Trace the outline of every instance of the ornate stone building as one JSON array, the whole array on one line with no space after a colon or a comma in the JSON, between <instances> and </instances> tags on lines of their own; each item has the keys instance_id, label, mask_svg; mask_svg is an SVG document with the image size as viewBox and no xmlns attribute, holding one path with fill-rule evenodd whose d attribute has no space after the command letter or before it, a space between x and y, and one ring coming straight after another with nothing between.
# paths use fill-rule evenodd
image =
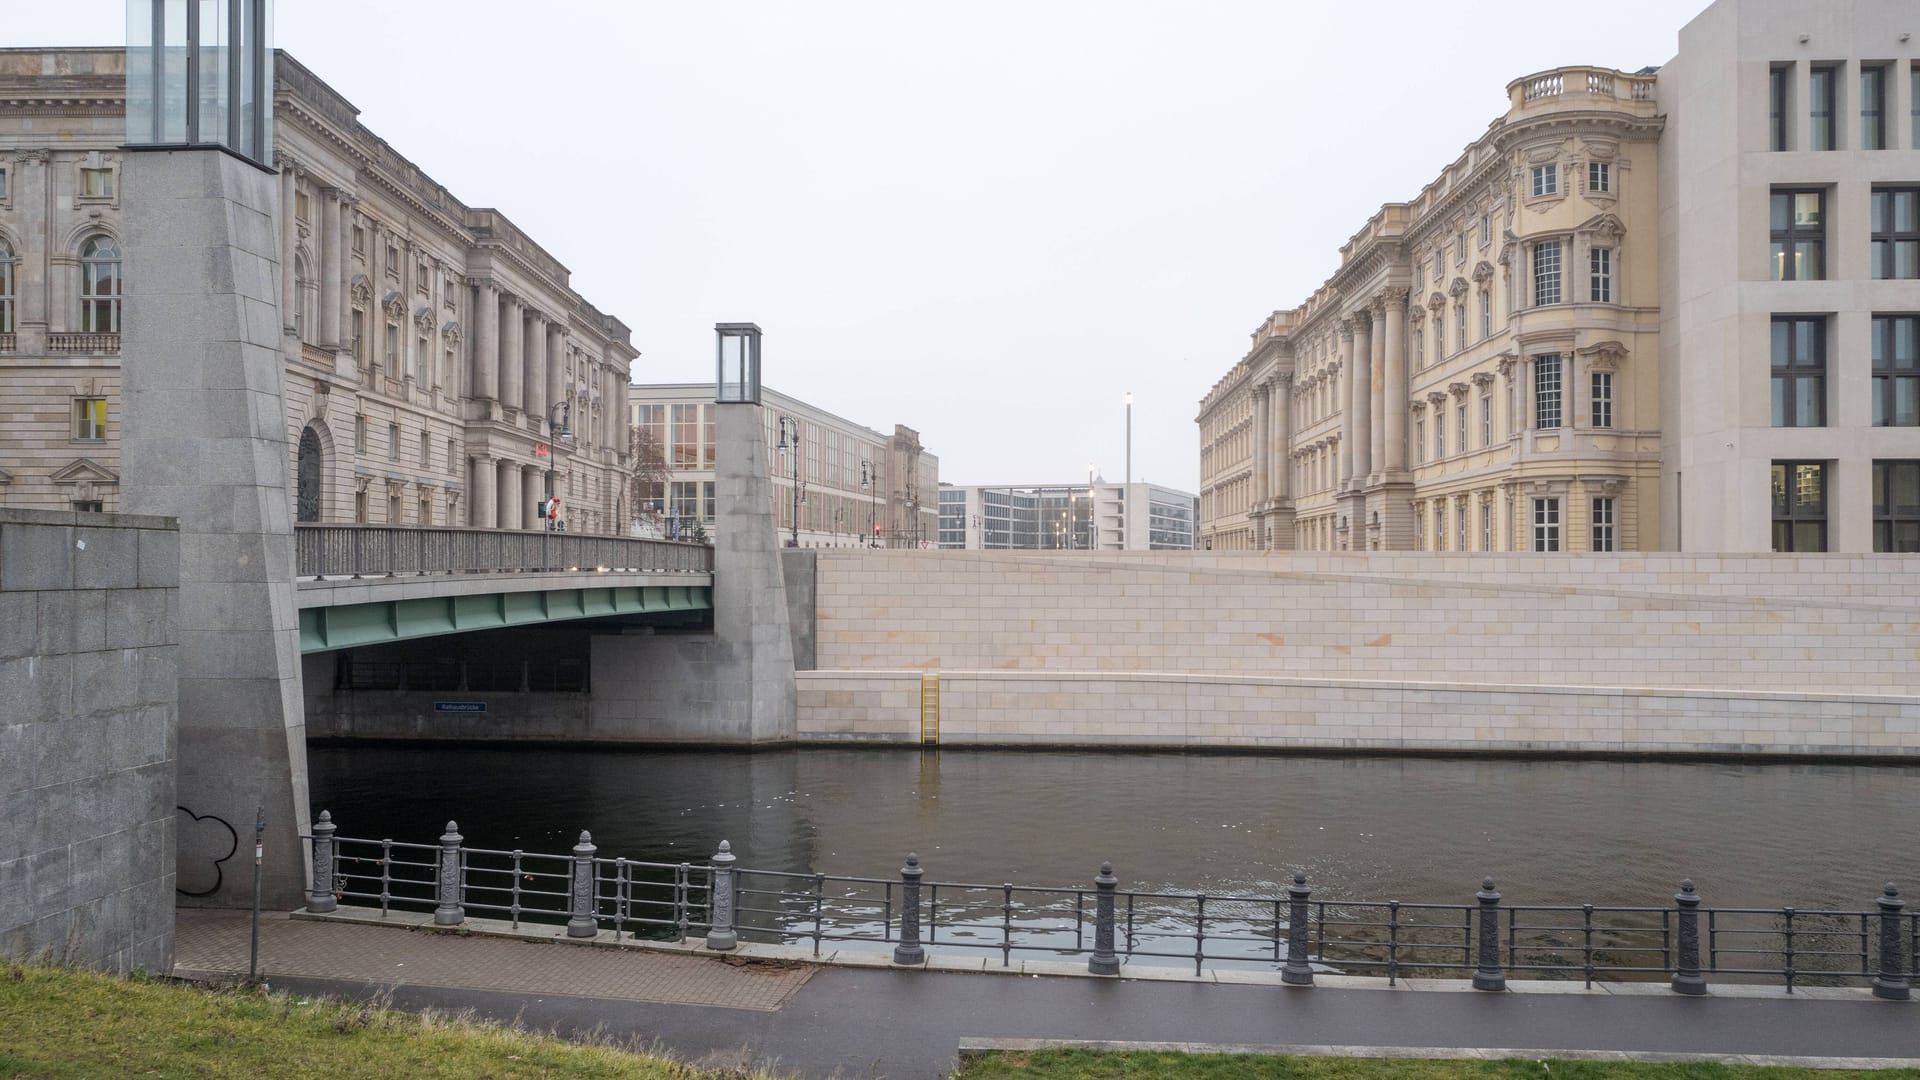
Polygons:
<instances>
[{"instance_id":1,"label":"ornate stone building","mask_svg":"<svg viewBox=\"0 0 1920 1080\"><path fill-rule=\"evenodd\" d=\"M356 108L291 57L279 52L275 65L276 145L283 209L279 215L285 383L297 518L308 521L529 528L542 494L558 493L573 531L626 532L629 465L625 397L634 351L628 328L574 292L567 269L496 210L467 206L360 123ZM119 472L119 387L120 356L120 163L125 135L125 53L118 49L0 49L0 402L0 507L116 510Z\"/></svg>"},{"instance_id":2,"label":"ornate stone building","mask_svg":"<svg viewBox=\"0 0 1920 1080\"><path fill-rule=\"evenodd\" d=\"M1652 549L1658 543L1658 154L1662 121L1656 110L1653 76L1595 68L1562 68L1510 83L1508 111L1412 201L1385 205L1343 246L1336 273L1298 308L1273 313L1253 334L1252 348L1201 401L1202 543L1216 549L1567 551Z\"/></svg>"}]
</instances>

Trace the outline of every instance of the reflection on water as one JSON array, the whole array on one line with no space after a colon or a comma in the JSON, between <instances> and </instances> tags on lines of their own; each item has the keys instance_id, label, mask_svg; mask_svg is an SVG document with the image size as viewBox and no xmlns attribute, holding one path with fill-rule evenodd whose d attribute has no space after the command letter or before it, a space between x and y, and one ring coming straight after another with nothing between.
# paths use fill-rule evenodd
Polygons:
<instances>
[{"instance_id":1,"label":"reflection on water","mask_svg":"<svg viewBox=\"0 0 1920 1080\"><path fill-rule=\"evenodd\" d=\"M1318 897L1468 903L1482 876L1494 876L1510 903L1667 904L1680 878L1691 876L1710 905L1866 907L1884 882L1920 867L1920 768L1875 766L1254 756L1222 754L801 749L751 753L357 746L314 748L309 755L314 808L331 810L343 835L431 842L451 817L472 846L565 853L585 827L607 857L699 863L727 838L744 867L889 878L910 850L918 852L929 880L1071 886L1089 883L1103 859L1113 861L1123 889L1271 894L1304 869Z\"/></svg>"}]
</instances>

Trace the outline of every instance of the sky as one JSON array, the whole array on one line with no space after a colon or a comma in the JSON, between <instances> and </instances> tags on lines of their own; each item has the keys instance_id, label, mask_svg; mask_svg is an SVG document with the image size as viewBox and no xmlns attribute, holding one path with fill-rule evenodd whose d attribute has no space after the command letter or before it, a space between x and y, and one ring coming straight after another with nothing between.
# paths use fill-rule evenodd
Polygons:
<instances>
[{"instance_id":1,"label":"sky","mask_svg":"<svg viewBox=\"0 0 1920 1080\"><path fill-rule=\"evenodd\" d=\"M764 384L879 431L913 427L952 484L1071 482L1093 465L1109 481L1126 472L1125 393L1132 392L1132 478L1198 491L1198 401L1244 352L1268 313L1297 306L1337 268L1338 249L1382 203L1409 200L1506 108L1505 84L1537 70L1583 63L1634 70L1671 59L1680 27L1705 0L1615 0L1596 21L1581 4L1180 0L971 0L967 3L577 0L278 0L274 40L355 104L367 126L471 206L496 206L571 270L574 289L633 328L635 382L712 381L714 322L754 321L764 329ZM124 45L124 0L0 0L0 44Z\"/></svg>"}]
</instances>

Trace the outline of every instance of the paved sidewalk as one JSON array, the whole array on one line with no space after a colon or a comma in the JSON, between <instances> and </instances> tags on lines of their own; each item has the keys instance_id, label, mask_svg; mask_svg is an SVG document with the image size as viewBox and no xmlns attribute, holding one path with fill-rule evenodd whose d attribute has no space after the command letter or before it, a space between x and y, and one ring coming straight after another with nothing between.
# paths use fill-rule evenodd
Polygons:
<instances>
[{"instance_id":1,"label":"paved sidewalk","mask_svg":"<svg viewBox=\"0 0 1920 1080\"><path fill-rule=\"evenodd\" d=\"M1332 988L1292 989L1227 983L1081 979L849 968L762 975L697 956L416 933L392 927L280 920L262 934L276 987L357 997L391 986L396 1007L457 1009L564 1034L602 1031L660 1044L686 1059L714 1066L763 1062L810 1077L851 1076L926 1078L947 1076L961 1040L996 1038L1150 1041L1269 1047L1349 1046L1508 1049L1542 1057L1561 1049L1876 1059L1920 1057L1920 1004L1869 1000L1760 997L1685 998L1668 994L1486 993ZM178 939L179 966L243 972L246 962L246 916L182 911ZM772 1005L667 1004L700 996L735 1000L773 993L760 980L786 987ZM686 989L649 982L648 997L637 996L618 973L630 968L672 981L688 979ZM596 996L602 983L629 988L623 996Z\"/></svg>"}]
</instances>

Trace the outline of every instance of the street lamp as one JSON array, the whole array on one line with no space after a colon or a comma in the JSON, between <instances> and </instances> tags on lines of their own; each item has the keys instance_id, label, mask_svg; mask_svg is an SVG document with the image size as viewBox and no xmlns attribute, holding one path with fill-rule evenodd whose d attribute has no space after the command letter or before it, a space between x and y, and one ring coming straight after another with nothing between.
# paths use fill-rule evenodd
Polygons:
<instances>
[{"instance_id":1,"label":"street lamp","mask_svg":"<svg viewBox=\"0 0 1920 1080\"><path fill-rule=\"evenodd\" d=\"M791 538L787 546L798 548L800 494L799 467L800 431L797 419L783 415L778 418L779 440L776 449L788 455L792 485L792 505Z\"/></svg>"},{"instance_id":2,"label":"street lamp","mask_svg":"<svg viewBox=\"0 0 1920 1080\"><path fill-rule=\"evenodd\" d=\"M1093 463L1089 462L1087 467L1088 473L1088 511L1087 515L1088 533L1088 550L1094 550L1096 546L1095 503L1094 493L1095 467Z\"/></svg>"},{"instance_id":3,"label":"street lamp","mask_svg":"<svg viewBox=\"0 0 1920 1080\"><path fill-rule=\"evenodd\" d=\"M1131 482L1131 410L1133 402L1133 395L1129 390L1124 396L1126 423L1125 430L1126 434L1125 445L1126 449L1124 482L1130 486Z\"/></svg>"},{"instance_id":4,"label":"street lamp","mask_svg":"<svg viewBox=\"0 0 1920 1080\"><path fill-rule=\"evenodd\" d=\"M870 510L868 535L865 539L866 546L877 547L875 537L877 533L876 517L877 485L877 476L874 464L867 460L861 460L861 487L870 494Z\"/></svg>"}]
</instances>

